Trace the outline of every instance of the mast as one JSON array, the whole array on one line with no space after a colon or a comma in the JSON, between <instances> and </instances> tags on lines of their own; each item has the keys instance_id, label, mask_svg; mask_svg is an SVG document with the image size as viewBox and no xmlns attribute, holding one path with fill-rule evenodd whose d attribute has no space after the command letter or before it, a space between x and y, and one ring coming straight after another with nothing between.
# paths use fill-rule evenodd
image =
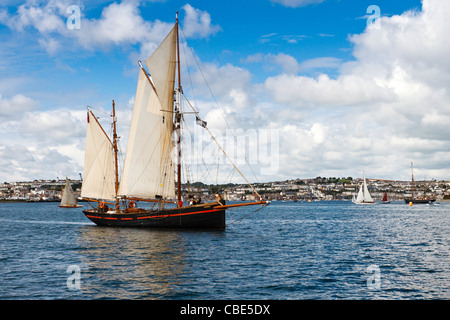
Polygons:
<instances>
[{"instance_id":1,"label":"mast","mask_svg":"<svg viewBox=\"0 0 450 320\"><path fill-rule=\"evenodd\" d=\"M413 164L411 160L411 173L412 179L411 177L412 181L412 193L411 200L415 199L414 198L414 183L413 168Z\"/></svg>"},{"instance_id":2,"label":"mast","mask_svg":"<svg viewBox=\"0 0 450 320\"><path fill-rule=\"evenodd\" d=\"M179 42L178 19L178 10L176 16L176 28L177 50L177 58L178 80L178 86L176 92L175 122L174 125L177 132L177 206L180 207L181 205L181 115L180 111L181 93L182 89L181 88L181 84L180 61Z\"/></svg>"},{"instance_id":3,"label":"mast","mask_svg":"<svg viewBox=\"0 0 450 320\"><path fill-rule=\"evenodd\" d=\"M119 187L118 170L118 156L117 139L116 126L115 107L115 103L113 99L112 103L112 107L113 113L112 112L113 122L113 147L114 151L115 167L115 207L117 213L119 210L119 204L118 191Z\"/></svg>"},{"instance_id":4,"label":"mast","mask_svg":"<svg viewBox=\"0 0 450 320\"><path fill-rule=\"evenodd\" d=\"M366 183L364 170L363 172L363 197L365 201L366 199L366 195L365 191L367 188Z\"/></svg>"}]
</instances>

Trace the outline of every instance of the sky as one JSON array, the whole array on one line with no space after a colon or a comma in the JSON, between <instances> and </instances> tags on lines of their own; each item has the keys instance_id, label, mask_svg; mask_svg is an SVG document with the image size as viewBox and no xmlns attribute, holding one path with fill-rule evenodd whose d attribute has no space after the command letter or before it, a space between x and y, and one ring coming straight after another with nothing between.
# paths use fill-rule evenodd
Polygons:
<instances>
[{"instance_id":1,"label":"sky","mask_svg":"<svg viewBox=\"0 0 450 320\"><path fill-rule=\"evenodd\" d=\"M91 108L107 129L112 100L116 103L121 150L125 151L139 69L137 60L145 61L173 26L177 10L181 29L182 83L184 92L206 122L249 181L259 182L318 177L361 177L385 179L410 180L413 161L415 179L450 180L450 43L448 39L450 2L438 0L359 0L237 0L220 1L142 0L92 1L72 0L2 0L0 9L0 182L41 179L78 178L83 169L86 127L86 106ZM210 169L205 175L192 160L191 174L198 174L187 179L205 181L219 176L240 183L239 175L225 166L223 170ZM203 139L205 132L194 126L182 149L190 151L189 140ZM203 162L209 163L207 157L218 158L203 141ZM185 114L186 125L196 122L190 115ZM232 151L230 139L238 144L237 152Z\"/></svg>"}]
</instances>

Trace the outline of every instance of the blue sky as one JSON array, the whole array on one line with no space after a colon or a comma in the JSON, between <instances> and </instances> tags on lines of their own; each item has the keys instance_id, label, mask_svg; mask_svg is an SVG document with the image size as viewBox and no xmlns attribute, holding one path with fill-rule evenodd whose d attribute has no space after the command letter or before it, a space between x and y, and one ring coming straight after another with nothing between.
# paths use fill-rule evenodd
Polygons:
<instances>
[{"instance_id":1,"label":"blue sky","mask_svg":"<svg viewBox=\"0 0 450 320\"><path fill-rule=\"evenodd\" d=\"M349 35L363 32L366 26L366 11L372 1L345 1L329 0L321 3L298 7L289 7L267 0L225 1L171 1L142 1L137 8L143 19L151 22L157 19L169 24L173 23L176 10L180 10L180 21L184 18L183 6L187 4L210 15L212 24L218 28L217 32L204 36L195 36L188 39L189 44L202 61L215 63L222 65L229 63L246 68L252 72L252 82L262 82L268 74L275 74L277 70L267 68L263 70L259 64L245 63L244 59L253 54L277 54L281 52L296 58L299 62L320 57L332 57L343 61L352 60L352 45L348 40ZM69 41L62 43L60 49L48 55L39 39L51 38L55 31L44 35L31 25L26 25L21 31L13 30L4 25L0 25L2 37L12 52L2 52L10 57L5 75L16 76L26 74L40 79L41 88L35 82L32 86L35 96L50 87L69 93L77 90L88 91L94 86L106 94L115 93L119 90L126 94L131 93L123 90L123 86L132 93L135 85L132 80L136 72L136 65L130 56L141 45L126 42L92 49L81 48L79 44ZM66 3L80 4L82 11L81 29L72 33L83 33L83 19L101 19L102 11L114 1L85 1L73 0ZM378 1L378 5L382 10L382 15L399 14L411 8L420 8L420 1ZM4 9L12 16L24 1L10 1L11 5ZM51 107L53 98L48 97L48 106ZM337 71L332 68L327 73L332 74ZM147 57L139 56L143 60Z\"/></svg>"},{"instance_id":2,"label":"blue sky","mask_svg":"<svg viewBox=\"0 0 450 320\"><path fill-rule=\"evenodd\" d=\"M187 42L214 94L214 99L206 94L208 90L195 89L198 107L210 125L221 131L223 121L214 110L217 102L232 129L276 129L279 137L276 172L255 174L258 181L321 176L361 176L364 170L368 177L408 179L410 161L414 161L418 174L431 178L450 179L446 164L449 160L447 119L448 85L445 30L449 30L442 15L449 5L435 0L374 1L334 0L312 0L180 1L176 0L142 1L135 0L111 1L94 0L26 1L6 0L0 6L0 130L0 181L70 176L75 179L82 170L85 127L83 123L87 104L97 110L100 116L107 115L113 98L123 115L122 134L125 138L138 72L137 59L145 60L173 24L176 10ZM69 5L78 5L81 10L80 30L69 30L66 25L69 14L65 11ZM186 57L193 74L183 77L184 84L199 85L201 76L192 57ZM367 28L369 5L377 5L381 13L378 28ZM20 151L20 158L10 155Z\"/></svg>"}]
</instances>

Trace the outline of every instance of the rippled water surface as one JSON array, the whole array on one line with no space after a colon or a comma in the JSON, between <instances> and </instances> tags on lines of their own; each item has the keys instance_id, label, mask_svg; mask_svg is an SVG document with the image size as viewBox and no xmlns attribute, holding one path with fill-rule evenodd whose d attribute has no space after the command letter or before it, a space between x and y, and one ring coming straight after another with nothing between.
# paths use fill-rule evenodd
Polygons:
<instances>
[{"instance_id":1,"label":"rippled water surface","mask_svg":"<svg viewBox=\"0 0 450 320\"><path fill-rule=\"evenodd\" d=\"M313 299L450 299L450 203L409 206L403 203L363 206L355 205L350 202L330 202L296 203L279 201L247 217L229 225L225 231L167 231L97 227L84 216L81 209L61 209L54 203L0 203L0 268L1 272L0 299L259 299L294 300ZM255 206L231 210L227 218L229 223L255 210Z\"/></svg>"}]
</instances>

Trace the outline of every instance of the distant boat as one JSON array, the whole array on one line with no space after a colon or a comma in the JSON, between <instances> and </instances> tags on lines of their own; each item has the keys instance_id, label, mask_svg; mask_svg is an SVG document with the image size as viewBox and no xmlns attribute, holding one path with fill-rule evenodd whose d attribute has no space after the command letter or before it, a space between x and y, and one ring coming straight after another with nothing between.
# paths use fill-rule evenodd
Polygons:
<instances>
[{"instance_id":1,"label":"distant boat","mask_svg":"<svg viewBox=\"0 0 450 320\"><path fill-rule=\"evenodd\" d=\"M61 202L59 206L59 207L66 208L72 208L83 207L82 205L78 205L76 197L73 191L68 178L66 176L66 181L64 189L62 192Z\"/></svg>"},{"instance_id":2,"label":"distant boat","mask_svg":"<svg viewBox=\"0 0 450 320\"><path fill-rule=\"evenodd\" d=\"M414 204L430 204L436 201L436 199L431 197L427 197L426 194L425 187L424 190L424 196L419 196L415 197L414 194L414 181L413 168L413 164L411 161L411 182L412 180L411 189L411 197L405 197L404 199L407 204L413 203ZM425 180L424 183L425 185Z\"/></svg>"},{"instance_id":3,"label":"distant boat","mask_svg":"<svg viewBox=\"0 0 450 320\"><path fill-rule=\"evenodd\" d=\"M365 177L363 173L363 182L360 187L359 190L358 194L356 198L356 199L351 200L356 204L373 204L375 203L368 190Z\"/></svg>"},{"instance_id":4,"label":"distant boat","mask_svg":"<svg viewBox=\"0 0 450 320\"><path fill-rule=\"evenodd\" d=\"M381 201L382 204L385 204L390 203L390 202L387 197L387 193L385 192Z\"/></svg>"}]
</instances>

